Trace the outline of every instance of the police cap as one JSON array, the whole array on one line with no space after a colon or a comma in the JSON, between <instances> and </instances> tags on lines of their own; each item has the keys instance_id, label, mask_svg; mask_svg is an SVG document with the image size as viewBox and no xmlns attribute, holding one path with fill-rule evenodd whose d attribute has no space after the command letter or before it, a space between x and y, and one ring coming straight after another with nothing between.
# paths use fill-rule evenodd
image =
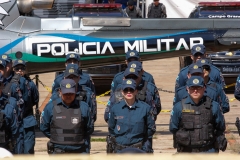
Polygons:
<instances>
[{"instance_id":1,"label":"police cap","mask_svg":"<svg viewBox=\"0 0 240 160\"><path fill-rule=\"evenodd\" d=\"M64 77L67 77L71 75L79 76L79 66L76 64L67 64L66 69L64 73Z\"/></svg>"},{"instance_id":2,"label":"police cap","mask_svg":"<svg viewBox=\"0 0 240 160\"><path fill-rule=\"evenodd\" d=\"M210 64L208 60L206 59L201 59L197 61L196 64L200 66L200 67L205 66L210 66Z\"/></svg>"},{"instance_id":3,"label":"police cap","mask_svg":"<svg viewBox=\"0 0 240 160\"><path fill-rule=\"evenodd\" d=\"M18 65L22 65L26 66L26 62L24 60L18 59L14 61L13 66L14 67Z\"/></svg>"},{"instance_id":4,"label":"police cap","mask_svg":"<svg viewBox=\"0 0 240 160\"><path fill-rule=\"evenodd\" d=\"M126 79L122 81L122 90L124 90L126 88L131 88L135 90L136 88L136 84L135 80L131 79Z\"/></svg>"},{"instance_id":5,"label":"police cap","mask_svg":"<svg viewBox=\"0 0 240 160\"><path fill-rule=\"evenodd\" d=\"M70 59L76 59L79 63L80 59L80 55L76 53L70 53L66 55L66 61L68 61Z\"/></svg>"},{"instance_id":6,"label":"police cap","mask_svg":"<svg viewBox=\"0 0 240 160\"><path fill-rule=\"evenodd\" d=\"M133 6L134 5L134 1L133 0L129 0L127 3L128 6Z\"/></svg>"},{"instance_id":7,"label":"police cap","mask_svg":"<svg viewBox=\"0 0 240 160\"><path fill-rule=\"evenodd\" d=\"M202 77L198 76L191 76L189 80L188 78L187 85L188 87L197 86L203 87L204 85L204 79Z\"/></svg>"},{"instance_id":8,"label":"police cap","mask_svg":"<svg viewBox=\"0 0 240 160\"><path fill-rule=\"evenodd\" d=\"M205 46L202 44L197 44L193 46L191 50L192 55L195 55L196 53L205 54L206 50Z\"/></svg>"},{"instance_id":9,"label":"police cap","mask_svg":"<svg viewBox=\"0 0 240 160\"><path fill-rule=\"evenodd\" d=\"M189 66L188 71L190 74L197 73L203 73L202 67L201 67L195 63L194 63Z\"/></svg>"},{"instance_id":10,"label":"police cap","mask_svg":"<svg viewBox=\"0 0 240 160\"><path fill-rule=\"evenodd\" d=\"M128 58L133 58L134 57L138 59L141 58L139 56L139 52L138 52L135 50L129 50L126 54L126 60L130 59Z\"/></svg>"},{"instance_id":11,"label":"police cap","mask_svg":"<svg viewBox=\"0 0 240 160\"><path fill-rule=\"evenodd\" d=\"M138 78L139 74L139 71L137 69L133 68L127 68L124 72L124 77L128 77L127 76L132 74L133 75L137 76Z\"/></svg>"},{"instance_id":12,"label":"police cap","mask_svg":"<svg viewBox=\"0 0 240 160\"><path fill-rule=\"evenodd\" d=\"M143 70L142 69L142 63L138 61L132 61L128 63L128 68L134 68L139 71Z\"/></svg>"},{"instance_id":13,"label":"police cap","mask_svg":"<svg viewBox=\"0 0 240 160\"><path fill-rule=\"evenodd\" d=\"M71 93L76 93L76 82L75 84L74 80L70 79L63 79L60 84L60 86L62 94Z\"/></svg>"},{"instance_id":14,"label":"police cap","mask_svg":"<svg viewBox=\"0 0 240 160\"><path fill-rule=\"evenodd\" d=\"M2 54L0 58L4 60L8 63L8 62L12 62L12 58L7 54L3 54L3 56Z\"/></svg>"}]
</instances>

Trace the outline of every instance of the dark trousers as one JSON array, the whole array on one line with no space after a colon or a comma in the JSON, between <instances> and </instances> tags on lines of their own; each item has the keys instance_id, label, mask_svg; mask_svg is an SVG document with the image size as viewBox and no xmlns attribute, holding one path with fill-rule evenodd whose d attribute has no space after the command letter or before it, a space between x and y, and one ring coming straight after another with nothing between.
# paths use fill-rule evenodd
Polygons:
<instances>
[{"instance_id":1,"label":"dark trousers","mask_svg":"<svg viewBox=\"0 0 240 160\"><path fill-rule=\"evenodd\" d=\"M24 135L23 133L24 137L24 154L34 154L35 138L35 130L34 125L33 127L25 128L24 129Z\"/></svg>"}]
</instances>

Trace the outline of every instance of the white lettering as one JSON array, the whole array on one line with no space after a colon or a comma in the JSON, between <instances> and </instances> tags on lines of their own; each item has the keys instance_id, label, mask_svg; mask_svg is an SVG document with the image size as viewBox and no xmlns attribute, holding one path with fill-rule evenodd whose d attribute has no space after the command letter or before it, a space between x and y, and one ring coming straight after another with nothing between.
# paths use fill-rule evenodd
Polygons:
<instances>
[{"instance_id":1,"label":"white lettering","mask_svg":"<svg viewBox=\"0 0 240 160\"><path fill-rule=\"evenodd\" d=\"M124 41L124 49L125 53L129 51L127 50L137 50L139 53L139 41L135 41L132 45L127 41Z\"/></svg>"},{"instance_id":2,"label":"white lettering","mask_svg":"<svg viewBox=\"0 0 240 160\"><path fill-rule=\"evenodd\" d=\"M105 54L105 53L108 47L109 51L110 49L111 54L114 54L115 52L112 47L111 43L110 42L106 42L104 45L103 49L102 50L101 54Z\"/></svg>"},{"instance_id":3,"label":"white lettering","mask_svg":"<svg viewBox=\"0 0 240 160\"><path fill-rule=\"evenodd\" d=\"M161 51L161 39L157 39L157 51Z\"/></svg>"},{"instance_id":4,"label":"white lettering","mask_svg":"<svg viewBox=\"0 0 240 160\"><path fill-rule=\"evenodd\" d=\"M83 46L83 54L90 55L92 54L96 54L96 51L87 51L87 46L96 46L96 42L86 42L88 43L84 43Z\"/></svg>"},{"instance_id":5,"label":"white lettering","mask_svg":"<svg viewBox=\"0 0 240 160\"><path fill-rule=\"evenodd\" d=\"M96 50L97 54L100 54L100 42L96 42L96 48L97 52Z\"/></svg>"},{"instance_id":6,"label":"white lettering","mask_svg":"<svg viewBox=\"0 0 240 160\"><path fill-rule=\"evenodd\" d=\"M148 49L147 46L147 40L143 40L144 44L143 42L143 46L144 52L153 52L158 50L155 48Z\"/></svg>"},{"instance_id":7,"label":"white lettering","mask_svg":"<svg viewBox=\"0 0 240 160\"><path fill-rule=\"evenodd\" d=\"M179 50L182 45L184 46L185 50L189 50L189 48L185 40L183 39L185 38L180 38L180 39L176 48L176 50Z\"/></svg>"},{"instance_id":8,"label":"white lettering","mask_svg":"<svg viewBox=\"0 0 240 160\"><path fill-rule=\"evenodd\" d=\"M191 49L194 45L199 44L203 44L203 38L201 37L196 37L194 38L190 38L190 47ZM197 41L196 43L194 42Z\"/></svg>"},{"instance_id":9,"label":"white lettering","mask_svg":"<svg viewBox=\"0 0 240 160\"><path fill-rule=\"evenodd\" d=\"M64 46L64 44L60 43L55 43L57 44L52 44L51 49L51 51L52 55L56 56L60 56L64 55L64 49L65 51ZM60 52L58 52L54 49L57 47L60 47Z\"/></svg>"},{"instance_id":10,"label":"white lettering","mask_svg":"<svg viewBox=\"0 0 240 160\"><path fill-rule=\"evenodd\" d=\"M41 56L42 53L48 53L52 50L49 49L51 48L49 44L37 44L37 55L40 56ZM46 48L46 49L45 50L45 48Z\"/></svg>"},{"instance_id":11,"label":"white lettering","mask_svg":"<svg viewBox=\"0 0 240 160\"><path fill-rule=\"evenodd\" d=\"M166 51L169 51L170 49L170 42L174 42L174 39L162 39L161 42L165 42L166 44Z\"/></svg>"}]
</instances>

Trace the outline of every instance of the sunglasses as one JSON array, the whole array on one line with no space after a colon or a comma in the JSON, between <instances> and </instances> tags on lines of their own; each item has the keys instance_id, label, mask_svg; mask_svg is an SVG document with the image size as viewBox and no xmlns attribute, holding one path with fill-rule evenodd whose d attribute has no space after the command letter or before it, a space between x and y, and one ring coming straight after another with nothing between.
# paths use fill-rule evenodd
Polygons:
<instances>
[{"instance_id":1,"label":"sunglasses","mask_svg":"<svg viewBox=\"0 0 240 160\"><path fill-rule=\"evenodd\" d=\"M195 90L193 91L197 90L200 90L204 87L198 86L193 86L188 88L191 90Z\"/></svg>"},{"instance_id":2,"label":"sunglasses","mask_svg":"<svg viewBox=\"0 0 240 160\"><path fill-rule=\"evenodd\" d=\"M125 93L129 93L127 92L133 93L134 91L134 89L130 88L126 88L122 91Z\"/></svg>"},{"instance_id":3,"label":"sunglasses","mask_svg":"<svg viewBox=\"0 0 240 160\"><path fill-rule=\"evenodd\" d=\"M136 76L127 76L126 79L130 79L137 80L139 78Z\"/></svg>"},{"instance_id":4,"label":"sunglasses","mask_svg":"<svg viewBox=\"0 0 240 160\"><path fill-rule=\"evenodd\" d=\"M15 67L14 70L17 71L22 70L23 71L27 68L23 67Z\"/></svg>"},{"instance_id":5,"label":"sunglasses","mask_svg":"<svg viewBox=\"0 0 240 160\"><path fill-rule=\"evenodd\" d=\"M197 53L193 55L195 56L193 57L199 57L200 55L200 57L204 56L204 54L198 53Z\"/></svg>"}]
</instances>

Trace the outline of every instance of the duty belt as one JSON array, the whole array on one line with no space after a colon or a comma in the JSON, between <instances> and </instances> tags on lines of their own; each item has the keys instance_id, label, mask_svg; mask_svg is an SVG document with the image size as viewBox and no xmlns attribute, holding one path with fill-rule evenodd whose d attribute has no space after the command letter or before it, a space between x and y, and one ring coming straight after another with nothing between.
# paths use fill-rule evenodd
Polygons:
<instances>
[{"instance_id":1,"label":"duty belt","mask_svg":"<svg viewBox=\"0 0 240 160\"><path fill-rule=\"evenodd\" d=\"M58 148L55 148L53 149L55 154L65 154L70 153L68 154L75 153L81 153L86 152L86 150L83 146L83 148L81 148L77 150L70 150L66 151Z\"/></svg>"},{"instance_id":2,"label":"duty belt","mask_svg":"<svg viewBox=\"0 0 240 160\"><path fill-rule=\"evenodd\" d=\"M211 149L215 148L213 144L210 145L201 147L190 147L182 146L178 146L177 151L180 152L196 152L194 153L201 152L205 152Z\"/></svg>"},{"instance_id":3,"label":"duty belt","mask_svg":"<svg viewBox=\"0 0 240 160\"><path fill-rule=\"evenodd\" d=\"M137 143L136 143L132 145L126 146L124 145L116 144L116 149L118 150L122 150L126 148L136 148L141 149L142 147L142 141Z\"/></svg>"}]
</instances>

